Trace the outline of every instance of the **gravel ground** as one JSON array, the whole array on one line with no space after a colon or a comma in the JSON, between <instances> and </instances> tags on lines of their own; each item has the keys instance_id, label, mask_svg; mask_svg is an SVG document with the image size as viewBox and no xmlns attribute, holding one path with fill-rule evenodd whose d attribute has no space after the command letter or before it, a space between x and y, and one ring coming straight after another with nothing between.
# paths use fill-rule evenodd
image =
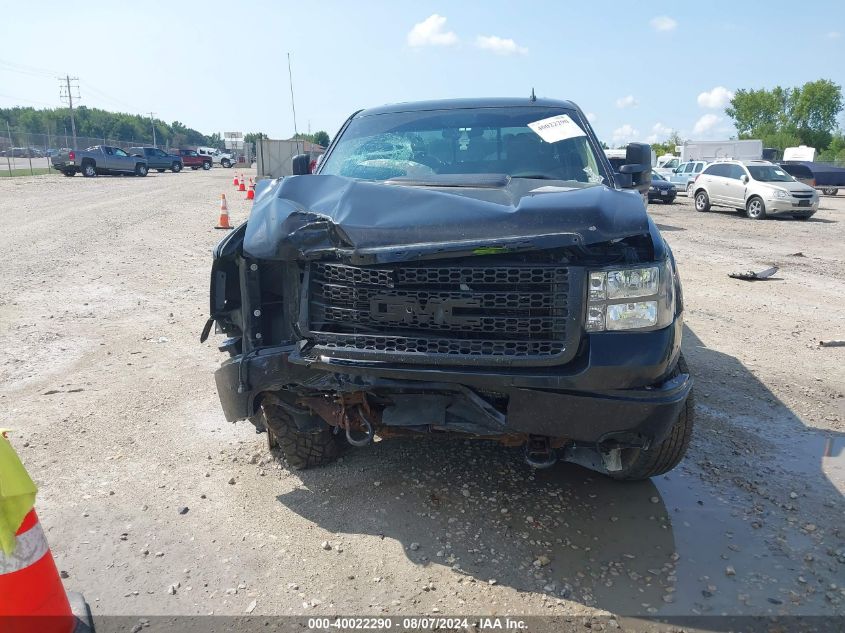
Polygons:
<instances>
[{"instance_id":1,"label":"gravel ground","mask_svg":"<svg viewBox=\"0 0 845 633\"><path fill-rule=\"evenodd\" d=\"M214 338L202 346L197 339L207 315L210 250L223 234L215 230L220 192L228 194L234 223L246 220L249 206L231 186L232 170L86 179L48 176L0 180L0 210L6 283L0 286L0 425L15 428L10 437L40 488L38 509L66 585L84 593L95 614L322 614L595 614L607 611L630 615L727 614L842 614L845 601L845 397L845 348L820 348L819 339L845 339L845 197L823 198L821 211L810 221L751 221L733 212L697 214L683 196L673 205L652 205L651 212L674 249L684 282L687 311L684 350L696 380L698 425L687 459L674 471L650 482L620 484L570 464L532 473L517 452L487 443L391 440L349 452L339 463L315 471L291 472L266 449L265 436L255 435L249 423L227 424L220 410L212 375L222 358ZM774 280L753 283L729 279L727 273L773 264L782 268Z\"/></svg>"}]
</instances>

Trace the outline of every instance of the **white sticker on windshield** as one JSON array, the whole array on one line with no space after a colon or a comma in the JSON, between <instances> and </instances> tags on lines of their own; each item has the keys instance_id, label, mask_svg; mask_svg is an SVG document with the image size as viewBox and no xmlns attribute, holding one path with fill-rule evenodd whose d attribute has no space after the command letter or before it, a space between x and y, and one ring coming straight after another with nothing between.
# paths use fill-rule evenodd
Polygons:
<instances>
[{"instance_id":1,"label":"white sticker on windshield","mask_svg":"<svg viewBox=\"0 0 845 633\"><path fill-rule=\"evenodd\" d=\"M552 143L571 138L585 136L587 134L567 114L563 114L528 123L528 127L541 137L545 142Z\"/></svg>"}]
</instances>

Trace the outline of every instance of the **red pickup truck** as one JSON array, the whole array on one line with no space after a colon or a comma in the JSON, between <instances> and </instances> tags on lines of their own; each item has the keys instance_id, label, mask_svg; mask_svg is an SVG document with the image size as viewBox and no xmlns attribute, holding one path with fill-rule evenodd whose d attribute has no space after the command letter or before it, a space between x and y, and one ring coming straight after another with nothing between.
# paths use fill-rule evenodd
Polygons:
<instances>
[{"instance_id":1,"label":"red pickup truck","mask_svg":"<svg viewBox=\"0 0 845 633\"><path fill-rule=\"evenodd\" d=\"M177 150L170 150L174 153L180 156L185 167L189 167L193 170L196 170L201 167L202 169L207 170L211 169L212 165L212 160L210 157L200 155L196 150L186 149L181 149Z\"/></svg>"}]
</instances>

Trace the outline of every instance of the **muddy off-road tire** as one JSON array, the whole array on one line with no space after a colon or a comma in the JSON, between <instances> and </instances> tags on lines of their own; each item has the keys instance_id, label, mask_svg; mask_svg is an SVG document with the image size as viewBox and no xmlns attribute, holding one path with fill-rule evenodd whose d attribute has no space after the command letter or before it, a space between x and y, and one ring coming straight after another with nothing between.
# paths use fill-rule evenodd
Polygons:
<instances>
[{"instance_id":1,"label":"muddy off-road tire","mask_svg":"<svg viewBox=\"0 0 845 633\"><path fill-rule=\"evenodd\" d=\"M681 411L668 436L664 441L644 451L640 449L625 449L622 456L623 470L609 473L612 478L620 480L633 481L646 479L663 474L673 469L681 461L687 450L692 434L694 423L694 400L693 391L690 391L684 407ZM675 368L669 377L673 377L683 373L689 373L689 368L681 354Z\"/></svg>"},{"instance_id":2,"label":"muddy off-road tire","mask_svg":"<svg viewBox=\"0 0 845 633\"><path fill-rule=\"evenodd\" d=\"M327 465L336 459L340 454L345 441L342 436L334 434L331 427L315 433L306 433L300 432L285 410L267 402L263 402L260 408L259 415L263 415L263 420L270 438L270 445L279 448L290 466L295 469L300 470Z\"/></svg>"}]
</instances>

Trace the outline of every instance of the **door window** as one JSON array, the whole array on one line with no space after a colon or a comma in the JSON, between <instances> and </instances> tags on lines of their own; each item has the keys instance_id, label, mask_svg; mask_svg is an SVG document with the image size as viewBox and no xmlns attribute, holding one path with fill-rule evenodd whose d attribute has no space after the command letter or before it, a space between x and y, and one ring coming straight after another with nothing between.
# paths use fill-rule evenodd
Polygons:
<instances>
[{"instance_id":1,"label":"door window","mask_svg":"<svg viewBox=\"0 0 845 633\"><path fill-rule=\"evenodd\" d=\"M735 164L731 164L727 166L729 170L728 176L733 179L739 180L743 175L747 175L743 167L739 165Z\"/></svg>"},{"instance_id":2,"label":"door window","mask_svg":"<svg viewBox=\"0 0 845 633\"><path fill-rule=\"evenodd\" d=\"M125 151L119 148L114 148L113 152L115 156L122 157L127 157L128 155Z\"/></svg>"}]
</instances>

